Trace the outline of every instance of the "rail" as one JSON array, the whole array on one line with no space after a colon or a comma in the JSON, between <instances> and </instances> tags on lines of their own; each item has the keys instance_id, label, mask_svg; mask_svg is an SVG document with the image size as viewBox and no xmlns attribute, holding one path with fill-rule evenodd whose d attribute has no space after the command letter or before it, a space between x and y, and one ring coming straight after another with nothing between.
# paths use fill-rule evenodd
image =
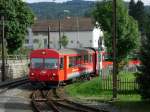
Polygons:
<instances>
[{"instance_id":1,"label":"rail","mask_svg":"<svg viewBox=\"0 0 150 112\"><path fill-rule=\"evenodd\" d=\"M0 88L4 88L10 86L8 87L12 86L10 87L17 85L27 83L28 81L27 77L22 77L24 78L18 78L13 80L2 82L0 82Z\"/></svg>"},{"instance_id":2,"label":"rail","mask_svg":"<svg viewBox=\"0 0 150 112\"><path fill-rule=\"evenodd\" d=\"M45 90L44 92L39 90L38 91L33 93L32 96L32 106L34 107L34 111L37 112L47 111L60 112L67 111L65 110L76 112L76 111L83 112L109 112L109 111L102 109L100 109L92 107L71 101L67 99L62 98L57 95L56 91L52 91L54 90L53 89L49 90L45 95ZM49 107L42 107L46 104ZM46 109L50 108L49 109L49 110ZM40 94L42 95L39 95Z\"/></svg>"}]
</instances>

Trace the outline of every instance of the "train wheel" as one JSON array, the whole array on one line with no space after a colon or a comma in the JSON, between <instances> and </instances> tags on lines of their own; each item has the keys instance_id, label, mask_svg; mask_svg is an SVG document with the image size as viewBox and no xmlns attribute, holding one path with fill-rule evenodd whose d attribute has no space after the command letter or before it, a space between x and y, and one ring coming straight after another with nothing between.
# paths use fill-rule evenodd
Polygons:
<instances>
[{"instance_id":1,"label":"train wheel","mask_svg":"<svg viewBox=\"0 0 150 112\"><path fill-rule=\"evenodd\" d=\"M36 86L36 82L31 82L29 83L33 86Z\"/></svg>"},{"instance_id":2,"label":"train wheel","mask_svg":"<svg viewBox=\"0 0 150 112\"><path fill-rule=\"evenodd\" d=\"M88 79L86 80L91 80L93 78L90 76L86 78Z\"/></svg>"}]
</instances>

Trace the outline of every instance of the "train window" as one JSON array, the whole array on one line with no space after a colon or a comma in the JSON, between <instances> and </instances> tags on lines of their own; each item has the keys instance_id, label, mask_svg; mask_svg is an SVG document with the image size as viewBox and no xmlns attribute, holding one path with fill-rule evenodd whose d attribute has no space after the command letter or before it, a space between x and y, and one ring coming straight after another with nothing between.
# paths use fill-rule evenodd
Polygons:
<instances>
[{"instance_id":1,"label":"train window","mask_svg":"<svg viewBox=\"0 0 150 112\"><path fill-rule=\"evenodd\" d=\"M69 57L69 67L72 67L76 65L75 62L76 62L76 58L74 57Z\"/></svg>"},{"instance_id":2,"label":"train window","mask_svg":"<svg viewBox=\"0 0 150 112\"><path fill-rule=\"evenodd\" d=\"M64 58L60 58L60 69L63 69L64 67Z\"/></svg>"},{"instance_id":3,"label":"train window","mask_svg":"<svg viewBox=\"0 0 150 112\"><path fill-rule=\"evenodd\" d=\"M88 55L84 55L84 63L87 63L88 61Z\"/></svg>"},{"instance_id":4,"label":"train window","mask_svg":"<svg viewBox=\"0 0 150 112\"><path fill-rule=\"evenodd\" d=\"M77 66L81 64L81 56L77 56L76 59L76 64Z\"/></svg>"},{"instance_id":5,"label":"train window","mask_svg":"<svg viewBox=\"0 0 150 112\"><path fill-rule=\"evenodd\" d=\"M42 68L43 64L43 59L41 58L32 58L31 61L31 68L39 68L37 69Z\"/></svg>"},{"instance_id":6,"label":"train window","mask_svg":"<svg viewBox=\"0 0 150 112\"><path fill-rule=\"evenodd\" d=\"M44 68L49 69L57 69L58 67L58 59L52 58L47 58L46 60L45 58Z\"/></svg>"},{"instance_id":7,"label":"train window","mask_svg":"<svg viewBox=\"0 0 150 112\"><path fill-rule=\"evenodd\" d=\"M92 55L89 55L89 62L92 62Z\"/></svg>"}]
</instances>

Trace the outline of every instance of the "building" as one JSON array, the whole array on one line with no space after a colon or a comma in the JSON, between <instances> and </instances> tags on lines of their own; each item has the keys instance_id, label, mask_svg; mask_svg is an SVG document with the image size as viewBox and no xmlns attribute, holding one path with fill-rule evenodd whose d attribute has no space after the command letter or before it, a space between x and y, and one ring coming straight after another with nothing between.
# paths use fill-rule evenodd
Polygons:
<instances>
[{"instance_id":1,"label":"building","mask_svg":"<svg viewBox=\"0 0 150 112\"><path fill-rule=\"evenodd\" d=\"M99 37L103 36L103 35L102 31L94 26L93 22L91 18L69 18L71 19L57 20L50 20L36 21L35 23L29 31L29 35L25 41L25 46L35 49L42 48L47 48L48 42L48 27L50 27L50 39L49 43L51 48L54 48L59 49L59 29L61 32L61 38L63 35L67 36L67 37L69 41L67 46L65 47L69 48L73 48L88 47L98 47L98 41Z\"/></svg>"}]
</instances>

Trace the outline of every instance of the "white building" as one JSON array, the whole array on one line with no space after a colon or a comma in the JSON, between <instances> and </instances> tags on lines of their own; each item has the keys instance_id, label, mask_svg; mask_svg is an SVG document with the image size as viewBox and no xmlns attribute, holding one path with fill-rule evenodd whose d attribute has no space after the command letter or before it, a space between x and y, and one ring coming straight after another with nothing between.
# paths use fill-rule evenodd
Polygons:
<instances>
[{"instance_id":1,"label":"white building","mask_svg":"<svg viewBox=\"0 0 150 112\"><path fill-rule=\"evenodd\" d=\"M59 20L52 20L42 21L38 21L33 25L31 30L29 30L29 35L25 42L25 46L30 47L31 47L32 45L33 49L43 48L47 48L48 38L48 28L50 25L50 39L49 44L50 42L50 47L53 48L59 49L59 27L61 31L61 36L63 35L67 36L69 41L67 46L65 47L70 48L89 47L98 47L98 41L99 37L103 36L103 34L101 30L93 26L95 25L93 23L91 19L92 18L70 18L72 19L68 19L60 20L60 26L59 24ZM32 37L34 38L31 38Z\"/></svg>"}]
</instances>

